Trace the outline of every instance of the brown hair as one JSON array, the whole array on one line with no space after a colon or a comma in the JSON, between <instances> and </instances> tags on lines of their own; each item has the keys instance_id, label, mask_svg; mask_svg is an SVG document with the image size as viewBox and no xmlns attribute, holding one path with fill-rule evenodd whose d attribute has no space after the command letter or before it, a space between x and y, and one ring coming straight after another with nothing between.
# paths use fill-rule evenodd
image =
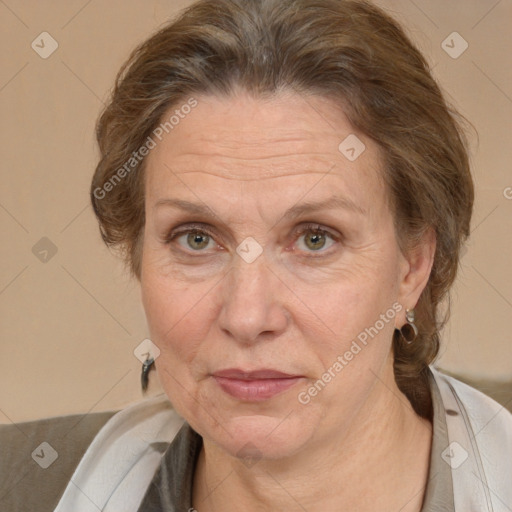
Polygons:
<instances>
[{"instance_id":1,"label":"brown hair","mask_svg":"<svg viewBox=\"0 0 512 512\"><path fill-rule=\"evenodd\" d=\"M133 274L140 279L141 243L144 226L144 160L138 152L172 105L187 101L194 94L228 95L238 86L256 96L272 95L280 90L293 90L301 94L314 94L333 98L339 102L351 123L380 146L383 156L383 170L395 219L397 236L403 250L409 249L430 225L438 236L435 258L429 281L416 307L418 338L410 345L403 344L397 330L393 342L395 379L417 413L431 419L432 411L427 368L439 351L439 331L448 317L438 311L440 303L455 279L461 246L469 232L474 192L461 116L444 99L426 61L395 21L380 9L365 1L325 0L198 0L177 18L135 49L118 74L111 99L98 121L97 136L101 156L92 181L91 198L103 239L108 245L120 247Z\"/></svg>"}]
</instances>

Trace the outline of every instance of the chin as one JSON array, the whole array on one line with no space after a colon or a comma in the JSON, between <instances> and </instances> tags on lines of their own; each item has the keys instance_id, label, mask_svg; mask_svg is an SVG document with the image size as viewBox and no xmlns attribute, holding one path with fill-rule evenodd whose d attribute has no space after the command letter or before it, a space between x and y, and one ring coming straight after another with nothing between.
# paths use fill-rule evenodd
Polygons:
<instances>
[{"instance_id":1,"label":"chin","mask_svg":"<svg viewBox=\"0 0 512 512\"><path fill-rule=\"evenodd\" d=\"M253 461L264 458L269 460L282 459L293 455L302 449L312 437L314 429L309 427L298 417L292 417L293 413L288 417L284 414L278 417L258 414L239 416L235 416L221 426L210 427L200 435L211 440L218 446L232 456L242 459L249 459Z\"/></svg>"}]
</instances>

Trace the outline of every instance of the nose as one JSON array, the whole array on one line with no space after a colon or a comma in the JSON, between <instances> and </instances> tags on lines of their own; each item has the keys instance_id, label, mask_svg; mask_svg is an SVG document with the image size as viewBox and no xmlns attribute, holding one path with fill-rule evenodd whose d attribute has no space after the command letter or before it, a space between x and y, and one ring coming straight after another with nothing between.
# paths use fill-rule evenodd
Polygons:
<instances>
[{"instance_id":1,"label":"nose","mask_svg":"<svg viewBox=\"0 0 512 512\"><path fill-rule=\"evenodd\" d=\"M222 283L222 298L221 309L218 320L221 329L236 341L243 344L251 344L264 339L270 339L278 336L285 331L288 321L289 315L282 302L285 286L280 279L276 276L277 272L271 269L263 252L255 261L248 263L237 255L231 268Z\"/></svg>"}]
</instances>

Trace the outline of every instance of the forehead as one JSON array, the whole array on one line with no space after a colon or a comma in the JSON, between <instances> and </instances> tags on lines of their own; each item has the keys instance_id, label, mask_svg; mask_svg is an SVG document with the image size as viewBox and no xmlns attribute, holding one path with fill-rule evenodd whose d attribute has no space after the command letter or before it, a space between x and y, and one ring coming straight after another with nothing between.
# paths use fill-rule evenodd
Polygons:
<instances>
[{"instance_id":1,"label":"forehead","mask_svg":"<svg viewBox=\"0 0 512 512\"><path fill-rule=\"evenodd\" d=\"M339 105L332 100L316 96L304 96L293 93L282 93L269 99L255 98L243 92L227 97L194 95L197 105L186 116L182 113L178 123L162 136L146 159L146 199L153 203L164 198L184 194L192 198L194 190L203 187L222 189L240 192L243 186L245 191L262 194L269 198L279 192L285 197L289 188L312 188L316 189L310 193L317 196L338 191L353 198L355 202L376 203L377 195L384 196L379 149L373 141L355 130ZM164 121L181 108L178 103L163 117ZM358 158L350 160L355 153ZM296 198L290 189L291 196Z\"/></svg>"}]
</instances>

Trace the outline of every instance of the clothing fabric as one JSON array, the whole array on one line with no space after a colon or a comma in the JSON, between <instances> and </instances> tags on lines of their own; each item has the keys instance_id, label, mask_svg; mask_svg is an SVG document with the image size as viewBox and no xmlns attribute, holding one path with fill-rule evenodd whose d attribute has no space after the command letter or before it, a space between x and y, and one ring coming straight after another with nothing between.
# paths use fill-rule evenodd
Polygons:
<instances>
[{"instance_id":1,"label":"clothing fabric","mask_svg":"<svg viewBox=\"0 0 512 512\"><path fill-rule=\"evenodd\" d=\"M111 411L51 417L30 421L0 425L0 512L53 512L69 481L86 450L100 430L117 411ZM47 466L47 457L53 453L58 457Z\"/></svg>"},{"instance_id":2,"label":"clothing fabric","mask_svg":"<svg viewBox=\"0 0 512 512\"><path fill-rule=\"evenodd\" d=\"M173 410L166 397L158 397L134 405L113 416L92 442L77 468L58 505L54 512L98 512L127 512L186 511L190 509L193 472L201 446L201 437ZM434 423L429 476L422 512L441 511L470 512L510 512L512 505L512 414L495 401L470 386L440 372L431 365L430 381L434 407Z\"/></svg>"}]
</instances>

